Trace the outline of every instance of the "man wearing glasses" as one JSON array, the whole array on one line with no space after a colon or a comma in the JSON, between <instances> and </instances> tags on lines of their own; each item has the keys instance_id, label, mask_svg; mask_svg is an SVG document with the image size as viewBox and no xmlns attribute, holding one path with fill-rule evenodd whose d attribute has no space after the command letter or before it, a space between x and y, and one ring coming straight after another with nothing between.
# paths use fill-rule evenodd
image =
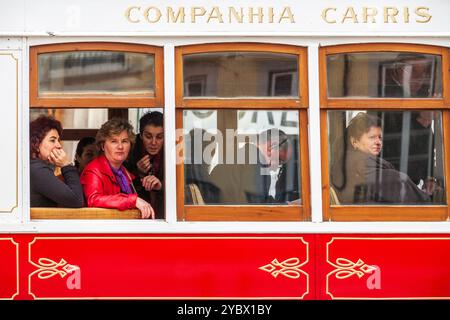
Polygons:
<instances>
[{"instance_id":1,"label":"man wearing glasses","mask_svg":"<svg viewBox=\"0 0 450 320\"><path fill-rule=\"evenodd\" d=\"M211 173L211 182L219 189L219 204L237 205L238 204L260 204L277 203L277 193L281 192L282 185L276 186L276 182L281 169L291 158L293 153L292 146L287 135L281 130L273 128L264 131L259 134L257 138L257 143L247 143L237 151L238 157L245 154L245 161L238 161L238 163L228 164L223 163L215 166Z\"/></svg>"}]
</instances>

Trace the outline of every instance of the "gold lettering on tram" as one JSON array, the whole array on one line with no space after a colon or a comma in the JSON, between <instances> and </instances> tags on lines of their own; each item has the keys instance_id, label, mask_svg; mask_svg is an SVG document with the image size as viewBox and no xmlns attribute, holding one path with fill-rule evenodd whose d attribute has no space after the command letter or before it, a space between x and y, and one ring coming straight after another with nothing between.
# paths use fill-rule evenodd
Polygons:
<instances>
[{"instance_id":1,"label":"gold lettering on tram","mask_svg":"<svg viewBox=\"0 0 450 320\"><path fill-rule=\"evenodd\" d=\"M357 16L355 12L353 7L348 7L342 19L341 23L343 23L348 19L349 19L354 23L358 23Z\"/></svg>"},{"instance_id":2,"label":"gold lettering on tram","mask_svg":"<svg viewBox=\"0 0 450 320\"><path fill-rule=\"evenodd\" d=\"M191 10L191 21L192 23L196 23L196 17L200 17L205 15L206 11L203 7L192 7Z\"/></svg>"},{"instance_id":3,"label":"gold lettering on tram","mask_svg":"<svg viewBox=\"0 0 450 320\"><path fill-rule=\"evenodd\" d=\"M415 11L416 15L422 18L424 18L424 20L420 20L416 19L415 21L418 23L427 23L431 20L432 16L428 13L429 9L428 7L417 7Z\"/></svg>"},{"instance_id":4,"label":"gold lettering on tram","mask_svg":"<svg viewBox=\"0 0 450 320\"><path fill-rule=\"evenodd\" d=\"M149 7L145 9L144 14L145 19L150 23L155 23L159 21L162 15L161 11L156 7Z\"/></svg>"},{"instance_id":5,"label":"gold lettering on tram","mask_svg":"<svg viewBox=\"0 0 450 320\"><path fill-rule=\"evenodd\" d=\"M281 23L283 19L288 19L290 23L295 23L294 16L292 12L290 7L284 7L279 20L278 23Z\"/></svg>"},{"instance_id":6,"label":"gold lettering on tram","mask_svg":"<svg viewBox=\"0 0 450 320\"><path fill-rule=\"evenodd\" d=\"M393 23L397 23L396 17L398 14L398 9L394 7L385 7L384 10L384 23L389 23L390 21Z\"/></svg>"},{"instance_id":7,"label":"gold lettering on tram","mask_svg":"<svg viewBox=\"0 0 450 320\"><path fill-rule=\"evenodd\" d=\"M430 13L430 8L422 6L413 8L409 7L404 7L400 8L393 6L379 8L373 7L365 7L359 8L350 6L345 8L329 7L323 9L321 15L322 20L328 24L337 24L335 23L346 24L351 23L356 24L361 22L366 24L369 23L377 23L377 18L385 24L396 24L400 22L408 24L413 22L420 23L427 23L431 21L432 17Z\"/></svg>"},{"instance_id":8,"label":"gold lettering on tram","mask_svg":"<svg viewBox=\"0 0 450 320\"><path fill-rule=\"evenodd\" d=\"M144 22L152 24L161 22L172 23L217 23L222 24L226 22L230 24L235 23L241 24L244 23L256 24L269 23L271 24L276 23L280 24L285 23L295 24L294 12L291 7L287 6L279 8L272 7L232 7L222 8L218 6L206 7L202 6L184 7L185 6L159 8L155 6L144 7L136 6L131 6L125 9L124 15L127 21L134 24ZM411 23L427 23L431 21L432 17L429 7L422 6L414 7L397 7L393 6L377 7L361 7L350 6L341 8L335 7L326 7L321 12L321 20L328 24L356 24L360 23L369 24L382 23L386 24Z\"/></svg>"},{"instance_id":9,"label":"gold lettering on tram","mask_svg":"<svg viewBox=\"0 0 450 320\"><path fill-rule=\"evenodd\" d=\"M371 23L376 23L376 17L378 13L378 12L377 8L369 7L363 7L363 23L368 23L370 17Z\"/></svg>"},{"instance_id":10,"label":"gold lettering on tram","mask_svg":"<svg viewBox=\"0 0 450 320\"><path fill-rule=\"evenodd\" d=\"M232 23L232 17L234 17L234 18L237 23L243 23L244 11L242 10L245 10L241 7L239 12L233 7L229 7L229 23Z\"/></svg>"},{"instance_id":11,"label":"gold lettering on tram","mask_svg":"<svg viewBox=\"0 0 450 320\"><path fill-rule=\"evenodd\" d=\"M136 18L136 14L131 12L134 11L140 11L141 8L139 7L132 6L128 8L127 8L125 12L125 16L127 20L131 23L139 23L140 21L140 19L134 19Z\"/></svg>"},{"instance_id":12,"label":"gold lettering on tram","mask_svg":"<svg viewBox=\"0 0 450 320\"><path fill-rule=\"evenodd\" d=\"M176 14L172 7L166 7L167 15L167 22L170 23L177 23L177 22L181 23L185 23L185 8L183 7L178 8L178 10Z\"/></svg>"},{"instance_id":13,"label":"gold lettering on tram","mask_svg":"<svg viewBox=\"0 0 450 320\"><path fill-rule=\"evenodd\" d=\"M258 23L262 23L263 21L264 16L263 12L263 8L258 6L256 14L255 12L254 14L254 8L252 7L249 8L249 14L248 12L249 17L249 21L250 23L254 23L254 18L257 17L258 19Z\"/></svg>"},{"instance_id":14,"label":"gold lettering on tram","mask_svg":"<svg viewBox=\"0 0 450 320\"><path fill-rule=\"evenodd\" d=\"M212 8L211 12L208 17L207 22L209 24L212 19L217 19L217 22L222 23L224 23L222 16L222 14L219 7L213 7L213 10Z\"/></svg>"},{"instance_id":15,"label":"gold lettering on tram","mask_svg":"<svg viewBox=\"0 0 450 320\"><path fill-rule=\"evenodd\" d=\"M322 19L326 22L330 24L332 24L336 23L336 20L334 19L330 19L328 15L329 11L333 11L336 12L337 8L327 8L322 11Z\"/></svg>"},{"instance_id":16,"label":"gold lettering on tram","mask_svg":"<svg viewBox=\"0 0 450 320\"><path fill-rule=\"evenodd\" d=\"M409 9L408 7L404 7L403 14L404 20L402 20L406 23L409 23L409 18L410 14L409 13Z\"/></svg>"},{"instance_id":17,"label":"gold lettering on tram","mask_svg":"<svg viewBox=\"0 0 450 320\"><path fill-rule=\"evenodd\" d=\"M169 23L217 23L249 23L253 24L272 23L276 23L280 24L285 23L295 23L294 14L291 8L287 6L282 8L266 7L232 7L222 8L218 6L208 7L199 6L187 7L182 6L174 8L169 6L164 8L160 8L153 6L145 7L131 6L125 9L124 15L127 21L131 23L138 23L145 22L153 24L163 21Z\"/></svg>"}]
</instances>

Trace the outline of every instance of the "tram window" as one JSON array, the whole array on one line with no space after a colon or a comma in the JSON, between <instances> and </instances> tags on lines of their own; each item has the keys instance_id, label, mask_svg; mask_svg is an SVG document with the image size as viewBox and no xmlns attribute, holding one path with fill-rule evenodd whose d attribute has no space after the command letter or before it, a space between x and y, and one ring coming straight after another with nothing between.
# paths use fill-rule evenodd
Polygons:
<instances>
[{"instance_id":1,"label":"tram window","mask_svg":"<svg viewBox=\"0 0 450 320\"><path fill-rule=\"evenodd\" d=\"M146 139L141 139L140 119L150 112L158 115L162 126L149 128L146 123L142 131L145 136L149 130L159 130L163 136L162 109L129 109L125 108L112 110L104 109L82 108L84 109L30 109L30 120L32 121L42 115L48 115L61 122L63 129L61 137L61 144L70 162L72 159L80 175L85 167L94 159L103 152L99 150L95 142L95 138L98 130L108 119L119 115L131 123L138 137L130 150L127 159L123 164L135 177L133 181L133 186L140 198L151 203L158 219L164 218L164 188L154 191L146 190L136 164L138 160L148 154L152 165L151 172L163 185L164 179L164 165L162 156L164 139L160 139L157 151L154 144L149 144ZM45 197L51 199L47 201L44 196L36 195L43 193L34 191L36 183L31 176L31 219L38 219L118 219L135 219L141 217L136 210L113 210L99 209L102 205L91 208L84 207L77 210L64 209L58 208L57 212L49 208L38 208L42 207L51 207L55 205L54 200L51 196ZM60 167L55 166L54 174L67 182L67 178L72 179L72 177L65 177ZM153 157L160 160L152 161ZM88 205L85 198L84 206ZM55 203L60 207L62 203Z\"/></svg>"},{"instance_id":2,"label":"tram window","mask_svg":"<svg viewBox=\"0 0 450 320\"><path fill-rule=\"evenodd\" d=\"M442 72L442 66L441 57L437 55L408 52L365 52L361 53L344 53L327 55L327 80L328 96L333 98L344 97L353 98L357 97L372 98L435 98L442 97Z\"/></svg>"},{"instance_id":3,"label":"tram window","mask_svg":"<svg viewBox=\"0 0 450 320\"><path fill-rule=\"evenodd\" d=\"M74 159L79 165L77 170L82 171L82 158L77 158L76 149L79 145L87 145L86 159L93 158L96 148L90 148L99 128L107 121L113 118L121 118L129 121L138 133L140 118L148 108L158 108L162 131L162 108L164 104L163 69L163 47L122 43L100 42L85 42L83 43L66 43L34 46L30 48L30 121L42 114L48 114L60 121L64 129L61 138L61 143L70 160ZM96 205L91 201L85 201L85 205L104 208L85 208L70 209L66 207L80 207L78 202L79 184L68 192L73 196L61 193L64 201L54 203L54 193L47 193L48 199L39 198L32 189L37 185L32 176L30 180L31 188L31 218L64 219L136 219L141 217L142 209L140 213L131 201L129 205L116 208L108 203ZM158 209L157 218L164 218L164 188L161 182L158 196L149 198L163 204ZM138 193L130 191L131 186L124 182L123 169L115 174L121 179L120 190L126 193ZM134 170L132 157L134 150L129 150L130 159L121 163ZM162 157L158 172L161 181L164 177L164 167ZM137 187L143 187L140 178L136 176ZM66 184L75 176L64 176ZM51 207L57 205L59 209L41 208L46 206ZM78 200L76 204L71 202L74 198ZM66 171L74 169L67 167ZM50 173L50 179L55 178Z\"/></svg>"},{"instance_id":4,"label":"tram window","mask_svg":"<svg viewBox=\"0 0 450 320\"><path fill-rule=\"evenodd\" d=\"M155 83L154 74L155 66L154 55L145 53L123 52L99 51L74 51L70 52L44 53L38 55L38 96L43 97L65 94L102 94L107 93L115 95L120 94L138 94L150 96L154 96Z\"/></svg>"},{"instance_id":5,"label":"tram window","mask_svg":"<svg viewBox=\"0 0 450 320\"><path fill-rule=\"evenodd\" d=\"M309 219L309 194L307 142L307 73L306 52L304 48L291 46L253 43L223 43L186 46L176 48L177 73L176 84L177 128L182 129L181 160L177 166L178 210L178 220L238 220L256 221L261 220L280 221Z\"/></svg>"},{"instance_id":6,"label":"tram window","mask_svg":"<svg viewBox=\"0 0 450 320\"><path fill-rule=\"evenodd\" d=\"M354 110L350 111L328 111L328 132L330 156L329 166L330 174L330 182L341 205L437 205L446 204L445 193L445 179L443 158L442 115L440 111L429 110L403 111Z\"/></svg>"},{"instance_id":7,"label":"tram window","mask_svg":"<svg viewBox=\"0 0 450 320\"><path fill-rule=\"evenodd\" d=\"M185 131L185 140L184 181L188 191L185 200L185 204L193 204L196 196L201 197L202 201L198 205L262 205L269 204L288 205L292 203L301 204L299 141L299 127L298 123L299 115L297 111L237 110L197 110L184 110L183 115L183 127ZM191 192L191 188L198 188L197 193Z\"/></svg>"},{"instance_id":8,"label":"tram window","mask_svg":"<svg viewBox=\"0 0 450 320\"><path fill-rule=\"evenodd\" d=\"M418 45L380 44L359 44L324 47L320 49L322 76L321 89L322 128L326 129L322 137L323 155L327 160L323 162L323 185L328 186L323 194L325 219L340 221L357 221L362 220L375 221L392 220L396 221L409 220L420 221L446 220L449 216L448 198L450 194L446 185L449 178L448 151L448 107L444 102L449 89L442 71L447 59L441 48Z\"/></svg>"},{"instance_id":9,"label":"tram window","mask_svg":"<svg viewBox=\"0 0 450 320\"><path fill-rule=\"evenodd\" d=\"M278 97L282 96L291 97L298 97L298 57L293 54L254 52L245 52L236 51L230 52L195 53L183 56L184 76L184 97L192 97L196 96L207 97Z\"/></svg>"},{"instance_id":10,"label":"tram window","mask_svg":"<svg viewBox=\"0 0 450 320\"><path fill-rule=\"evenodd\" d=\"M34 107L98 107L120 107L126 105L130 107L153 107L163 105L163 49L159 47L133 44L101 42L70 43L35 46L30 48L30 105Z\"/></svg>"}]
</instances>

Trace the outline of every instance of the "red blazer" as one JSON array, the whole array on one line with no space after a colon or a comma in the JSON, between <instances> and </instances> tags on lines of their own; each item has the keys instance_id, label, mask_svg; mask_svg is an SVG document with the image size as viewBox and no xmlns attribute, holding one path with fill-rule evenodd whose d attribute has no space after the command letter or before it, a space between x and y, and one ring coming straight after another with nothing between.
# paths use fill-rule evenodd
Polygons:
<instances>
[{"instance_id":1,"label":"red blazer","mask_svg":"<svg viewBox=\"0 0 450 320\"><path fill-rule=\"evenodd\" d=\"M111 169L108 161L104 155L100 155L86 166L81 175L80 180L87 203L88 207L93 207L112 208L121 210L132 209L136 208L137 194L128 194L120 193L120 187ZM131 185L130 176L132 180L135 177L122 166L122 169L129 173L127 179Z\"/></svg>"}]
</instances>

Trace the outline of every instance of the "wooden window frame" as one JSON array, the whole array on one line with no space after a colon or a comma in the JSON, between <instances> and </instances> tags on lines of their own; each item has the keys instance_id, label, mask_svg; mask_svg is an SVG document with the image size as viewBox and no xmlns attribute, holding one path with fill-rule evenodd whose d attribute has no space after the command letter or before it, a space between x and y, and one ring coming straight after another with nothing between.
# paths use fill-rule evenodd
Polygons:
<instances>
[{"instance_id":1,"label":"wooden window frame","mask_svg":"<svg viewBox=\"0 0 450 320\"><path fill-rule=\"evenodd\" d=\"M30 47L30 108L74 108L87 107L91 108L95 107L122 108L125 106L129 108L134 107L164 107L164 81L163 58L163 48L161 47L137 44L106 42L75 42L73 43L64 43L34 46ZM71 52L72 51L102 51L142 53L153 54L155 58L155 95L151 97L143 95L129 94L118 95L108 94L80 94L66 95L63 97L39 97L38 92L38 55L46 53Z\"/></svg>"},{"instance_id":2,"label":"wooden window frame","mask_svg":"<svg viewBox=\"0 0 450 320\"><path fill-rule=\"evenodd\" d=\"M323 47L319 49L320 97L321 146L322 186L323 192L322 196L323 214L324 221L447 221L450 216L450 208L448 204L450 197L450 91L450 70L449 66L450 49L442 47L411 44L381 43L371 43L369 44L354 44ZM375 206L335 205L330 205L329 151L328 147L327 112L334 110L360 110L358 109L389 111L395 110L402 111L409 111L427 109L431 109L442 112L444 163L447 205L426 206L386 205ZM371 98L363 99L331 98L327 97L327 84L326 61L327 55L342 53L356 53L359 52L409 52L440 55L442 59L442 98L425 98L421 99L413 98Z\"/></svg>"},{"instance_id":3,"label":"wooden window frame","mask_svg":"<svg viewBox=\"0 0 450 320\"><path fill-rule=\"evenodd\" d=\"M127 110L131 108L164 108L164 80L163 57L163 47L136 44L107 42L75 42L33 46L30 49L30 108L57 109L86 108L92 109L99 108L108 108L108 118L115 116L128 117ZM38 97L38 54L45 53L69 52L71 51L103 51L144 53L153 54L155 58L155 96L151 97L133 94L114 95L110 94L79 94L49 97ZM119 212L113 209L83 207L78 209L58 208L36 208L30 207L30 219L140 219L140 214L138 210L129 210L125 212ZM63 130L62 140L73 140L80 136L94 136L99 129L90 129L72 128Z\"/></svg>"},{"instance_id":4,"label":"wooden window frame","mask_svg":"<svg viewBox=\"0 0 450 320\"><path fill-rule=\"evenodd\" d=\"M180 46L175 48L175 82L176 104L176 129L183 129L183 109L226 109L235 110L239 109L258 110L294 110L299 112L299 149L301 166L300 171L301 197L302 205L210 205L186 205L184 190L184 163L177 164L176 168L177 186L177 221L310 221L311 217L310 202L308 136L307 126L308 128L307 110L309 102L308 97L308 79L307 48L299 46L258 43L214 43L206 44ZM282 99L261 97L251 98L213 98L183 97L183 55L196 53L229 52L234 51L247 52L282 53L294 54L298 56L299 97L287 98ZM184 145L182 136L176 143L181 143L181 152L183 152Z\"/></svg>"}]
</instances>

